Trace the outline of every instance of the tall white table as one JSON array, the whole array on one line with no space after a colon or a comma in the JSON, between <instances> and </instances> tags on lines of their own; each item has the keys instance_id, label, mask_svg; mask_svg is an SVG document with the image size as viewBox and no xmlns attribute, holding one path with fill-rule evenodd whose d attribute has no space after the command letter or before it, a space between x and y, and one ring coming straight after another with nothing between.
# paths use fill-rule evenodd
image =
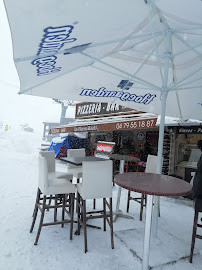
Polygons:
<instances>
[{"instance_id":1,"label":"tall white table","mask_svg":"<svg viewBox=\"0 0 202 270\"><path fill-rule=\"evenodd\" d=\"M109 158L113 160L120 160L119 171L120 174L124 173L124 165L126 161L134 162L138 161L136 162L140 161L140 159L136 157L126 155L116 154L109 154ZM118 190L116 206L116 210L113 216L114 222L117 218L118 217L123 217L131 219L133 218L129 215L122 213L120 209L119 210L120 205L121 193L121 188L119 185Z\"/></svg>"}]
</instances>

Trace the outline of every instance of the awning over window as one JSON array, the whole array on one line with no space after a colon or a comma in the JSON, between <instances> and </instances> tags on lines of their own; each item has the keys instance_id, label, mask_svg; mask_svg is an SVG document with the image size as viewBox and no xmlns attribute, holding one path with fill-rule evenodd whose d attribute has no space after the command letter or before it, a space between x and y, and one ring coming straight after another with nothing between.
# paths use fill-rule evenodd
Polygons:
<instances>
[{"instance_id":1,"label":"awning over window","mask_svg":"<svg viewBox=\"0 0 202 270\"><path fill-rule=\"evenodd\" d=\"M122 116L115 116L111 117L97 118L82 120L78 120L74 122L67 125L56 127L51 128L50 131L51 134L63 133L80 132L96 132L111 131L128 130L151 129L159 129L156 125L157 119L157 115L145 113L141 114L134 114Z\"/></svg>"}]
</instances>

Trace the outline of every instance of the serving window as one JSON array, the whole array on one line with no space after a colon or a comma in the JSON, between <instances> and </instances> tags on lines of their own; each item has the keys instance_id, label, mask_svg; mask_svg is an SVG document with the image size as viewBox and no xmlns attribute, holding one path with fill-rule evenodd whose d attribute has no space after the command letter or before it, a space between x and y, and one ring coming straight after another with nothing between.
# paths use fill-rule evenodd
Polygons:
<instances>
[{"instance_id":1,"label":"serving window","mask_svg":"<svg viewBox=\"0 0 202 270\"><path fill-rule=\"evenodd\" d=\"M196 134L181 134L183 135L179 135L178 150L177 161L177 165L190 166L196 167L201 154L201 152L197 145L197 141L202 139L202 135Z\"/></svg>"},{"instance_id":2,"label":"serving window","mask_svg":"<svg viewBox=\"0 0 202 270\"><path fill-rule=\"evenodd\" d=\"M202 140L202 134L178 134L176 141L175 158L175 175L180 177L190 183L192 172L196 172L197 164L201 154L201 150L198 148L197 144L198 140Z\"/></svg>"}]
</instances>

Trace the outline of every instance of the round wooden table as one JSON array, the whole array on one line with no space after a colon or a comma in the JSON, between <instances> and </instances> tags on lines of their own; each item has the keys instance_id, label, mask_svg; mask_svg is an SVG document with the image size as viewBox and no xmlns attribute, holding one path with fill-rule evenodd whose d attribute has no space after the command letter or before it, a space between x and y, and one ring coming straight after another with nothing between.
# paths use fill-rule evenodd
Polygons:
<instances>
[{"instance_id":1,"label":"round wooden table","mask_svg":"<svg viewBox=\"0 0 202 270\"><path fill-rule=\"evenodd\" d=\"M192 191L192 186L187 182L178 178L173 177L165 175L151 173L137 172L130 172L128 173L124 173L116 175L115 176L115 183L119 186L128 190L145 194L159 196L166 196L170 197L170 196L174 197L187 195L191 193Z\"/></svg>"},{"instance_id":2,"label":"round wooden table","mask_svg":"<svg viewBox=\"0 0 202 270\"><path fill-rule=\"evenodd\" d=\"M121 187L131 191L142 193L148 195L147 202L146 212L145 229L144 239L143 254L143 262L142 269L147 269L148 267L149 255L150 239L151 225L152 217L153 195L158 196L166 196L170 197L170 196L174 197L186 195L190 194L192 191L192 186L185 181L177 178L165 175L151 173L133 172L128 173L123 173L115 176L115 183Z\"/></svg>"}]
</instances>

